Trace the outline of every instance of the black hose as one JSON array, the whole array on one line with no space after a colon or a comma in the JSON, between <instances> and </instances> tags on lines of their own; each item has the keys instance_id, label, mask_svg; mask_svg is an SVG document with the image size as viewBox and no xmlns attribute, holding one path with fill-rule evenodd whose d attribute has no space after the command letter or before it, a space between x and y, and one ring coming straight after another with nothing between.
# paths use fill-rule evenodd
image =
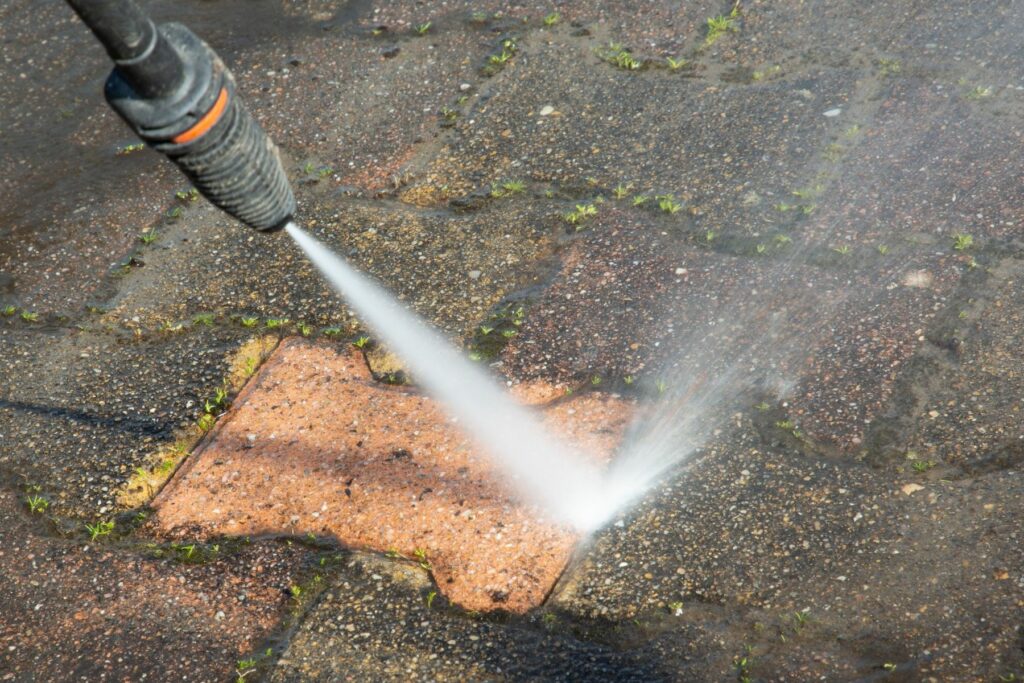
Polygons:
<instances>
[{"instance_id":1,"label":"black hose","mask_svg":"<svg viewBox=\"0 0 1024 683\"><path fill-rule=\"evenodd\" d=\"M282 227L296 211L295 199L275 147L243 105L229 70L208 45L179 23L162 24L159 28L130 0L66 0L98 38L116 64L103 90L108 102L149 146L167 156L186 174L207 199L241 221L257 229L269 231Z\"/></svg>"},{"instance_id":2,"label":"black hose","mask_svg":"<svg viewBox=\"0 0 1024 683\"><path fill-rule=\"evenodd\" d=\"M180 57L156 29L152 21L130 0L66 0L87 26L92 30L127 81L141 97L162 97L175 92L182 82L184 71Z\"/></svg>"}]
</instances>

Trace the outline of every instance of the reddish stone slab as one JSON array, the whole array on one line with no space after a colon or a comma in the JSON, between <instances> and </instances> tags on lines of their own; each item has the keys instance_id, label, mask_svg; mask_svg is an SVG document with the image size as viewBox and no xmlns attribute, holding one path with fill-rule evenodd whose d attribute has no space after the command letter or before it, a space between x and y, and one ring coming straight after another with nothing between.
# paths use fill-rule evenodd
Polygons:
<instances>
[{"instance_id":1,"label":"reddish stone slab","mask_svg":"<svg viewBox=\"0 0 1024 683\"><path fill-rule=\"evenodd\" d=\"M542 602L562 571L577 539L573 531L542 518L537 510L518 501L485 455L431 399L411 388L382 385L373 380L361 355L295 339L285 341L241 394L232 409L155 502L159 527L171 534L232 535L275 533L331 535L350 546L413 557L422 549L441 591L451 600L469 609L500 609L522 612ZM545 422L587 452L607 458L621 437L633 410L627 402L606 394L591 392L540 404ZM534 387L533 397L551 395Z\"/></svg>"}]
</instances>

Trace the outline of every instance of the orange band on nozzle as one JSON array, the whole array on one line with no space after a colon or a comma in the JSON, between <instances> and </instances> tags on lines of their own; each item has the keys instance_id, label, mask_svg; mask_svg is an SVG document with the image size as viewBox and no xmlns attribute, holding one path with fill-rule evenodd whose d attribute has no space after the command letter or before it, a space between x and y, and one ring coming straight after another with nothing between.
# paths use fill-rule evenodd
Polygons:
<instances>
[{"instance_id":1,"label":"orange band on nozzle","mask_svg":"<svg viewBox=\"0 0 1024 683\"><path fill-rule=\"evenodd\" d=\"M173 142L179 144L190 142L197 139L207 132L221 117L226 108L228 100L228 93L226 89L222 88L214 105L194 126L182 133L172 139Z\"/></svg>"}]
</instances>

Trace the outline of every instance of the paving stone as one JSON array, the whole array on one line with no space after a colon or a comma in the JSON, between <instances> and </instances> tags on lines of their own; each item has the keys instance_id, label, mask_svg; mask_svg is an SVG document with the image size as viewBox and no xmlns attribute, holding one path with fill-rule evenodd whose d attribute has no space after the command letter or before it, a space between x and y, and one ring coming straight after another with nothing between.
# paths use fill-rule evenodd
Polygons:
<instances>
[{"instance_id":1,"label":"paving stone","mask_svg":"<svg viewBox=\"0 0 1024 683\"><path fill-rule=\"evenodd\" d=\"M160 528L169 534L238 535L277 533L328 535L346 545L417 559L430 569L445 597L469 609L521 612L541 604L564 568L578 536L544 517L541 512L521 503L501 480L501 471L450 421L436 403L414 390L376 385L360 353L343 353L289 339L276 351L230 413L154 503ZM547 423L585 453L608 457L627 426L631 412L628 403L592 392L549 405L545 411Z\"/></svg>"},{"instance_id":2,"label":"paving stone","mask_svg":"<svg viewBox=\"0 0 1024 683\"><path fill-rule=\"evenodd\" d=\"M0 534L0 647L0 680L28 681L41 680L161 680L222 681L235 673L237 662L262 646L288 612L289 588L303 572L311 554L306 548L271 542L255 543L204 563L190 563L177 553L166 552L162 558L139 544L125 545L104 536L91 543L82 528L75 539L55 538L44 523L27 519L24 500L9 487L0 492L0 506L5 522Z\"/></svg>"}]
</instances>

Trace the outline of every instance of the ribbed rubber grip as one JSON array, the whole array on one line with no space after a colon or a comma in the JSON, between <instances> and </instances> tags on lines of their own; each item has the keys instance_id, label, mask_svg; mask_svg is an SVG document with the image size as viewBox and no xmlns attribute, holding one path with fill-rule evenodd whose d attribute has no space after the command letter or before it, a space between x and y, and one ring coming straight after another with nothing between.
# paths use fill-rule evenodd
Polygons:
<instances>
[{"instance_id":1,"label":"ribbed rubber grip","mask_svg":"<svg viewBox=\"0 0 1024 683\"><path fill-rule=\"evenodd\" d=\"M280 229L296 212L296 203L275 146L246 109L236 94L232 92L226 110L214 126L194 142L183 145L156 145L185 173L209 201L258 231Z\"/></svg>"}]
</instances>

